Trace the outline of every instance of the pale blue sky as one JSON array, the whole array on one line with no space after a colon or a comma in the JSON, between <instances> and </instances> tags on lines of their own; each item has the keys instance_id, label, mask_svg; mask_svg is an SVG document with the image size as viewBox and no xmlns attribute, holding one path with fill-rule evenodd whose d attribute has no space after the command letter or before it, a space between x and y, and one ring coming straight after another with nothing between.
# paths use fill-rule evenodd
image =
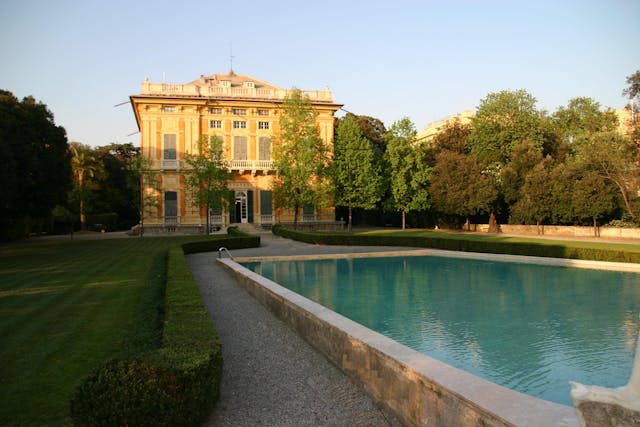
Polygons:
<instances>
[{"instance_id":1,"label":"pale blue sky","mask_svg":"<svg viewBox=\"0 0 640 427\"><path fill-rule=\"evenodd\" d=\"M576 96L592 97L605 107L622 108L626 102L621 93L627 76L640 69L640 0L565 1L561 0L513 1L485 0L424 1L331 0L208 1L0 0L0 88L11 91L19 98L30 95L50 106L57 124L66 128L69 139L94 146L115 142L139 144L139 135L126 136L138 130L130 106L113 107L139 91L144 77L159 83L165 74L167 82L186 83L204 75L229 71L229 44L233 44L234 72L254 76L284 88L321 89L330 86L336 102L343 103L348 111L380 118L387 126L407 115L420 131L428 123L476 106L488 93L503 90L525 89L538 99L538 108L553 111Z\"/></svg>"}]
</instances>

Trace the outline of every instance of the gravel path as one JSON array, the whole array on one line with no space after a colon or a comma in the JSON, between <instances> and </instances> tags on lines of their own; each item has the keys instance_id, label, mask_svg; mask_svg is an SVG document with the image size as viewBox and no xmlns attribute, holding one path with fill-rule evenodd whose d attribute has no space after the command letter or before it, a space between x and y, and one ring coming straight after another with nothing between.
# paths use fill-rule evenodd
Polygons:
<instances>
[{"instance_id":1,"label":"gravel path","mask_svg":"<svg viewBox=\"0 0 640 427\"><path fill-rule=\"evenodd\" d=\"M397 419L379 408L337 368L236 284L235 280L214 261L218 253L189 254L188 260L193 274L199 286L206 306L223 343L224 366L220 399L206 426L399 426ZM390 248L314 246L264 234L261 248L232 251L233 256L247 256L381 251Z\"/></svg>"}]
</instances>

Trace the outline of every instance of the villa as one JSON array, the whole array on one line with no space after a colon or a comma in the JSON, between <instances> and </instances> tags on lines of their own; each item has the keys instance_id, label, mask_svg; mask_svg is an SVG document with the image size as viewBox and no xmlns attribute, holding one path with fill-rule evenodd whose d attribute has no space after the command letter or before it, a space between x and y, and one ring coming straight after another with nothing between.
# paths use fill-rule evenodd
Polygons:
<instances>
[{"instance_id":1,"label":"villa","mask_svg":"<svg viewBox=\"0 0 640 427\"><path fill-rule=\"evenodd\" d=\"M215 227L238 223L246 223L264 226L293 220L294 212L288 209L276 210L272 203L271 185L275 172L272 157L272 144L278 140L280 115L284 100L289 91L250 76L237 74L232 70L226 74L201 75L198 79L186 84L152 83L147 77L142 84L141 94L130 96L131 103L140 133L141 155L148 159L156 180L148 180L142 184L142 192L156 199L154 206L144 208L143 221L146 229L194 231L201 230L209 214L211 224ZM233 175L227 186L232 193L229 203L223 203L223 208L206 212L194 202L185 184L185 153L196 153L197 141L203 136L219 136L223 142L223 154ZM328 146L333 147L334 114L343 105L334 103L331 91L327 90L304 90L317 114L316 122L320 136ZM302 221L311 222L335 221L335 208L307 206L299 213Z\"/></svg>"}]
</instances>

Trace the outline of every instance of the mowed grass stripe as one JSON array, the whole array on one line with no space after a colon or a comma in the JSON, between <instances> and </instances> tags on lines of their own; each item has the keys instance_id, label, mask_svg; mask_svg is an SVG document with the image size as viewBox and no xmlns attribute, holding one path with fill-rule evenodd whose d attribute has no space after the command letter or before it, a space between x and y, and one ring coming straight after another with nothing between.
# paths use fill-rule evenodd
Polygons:
<instances>
[{"instance_id":1,"label":"mowed grass stripe","mask_svg":"<svg viewBox=\"0 0 640 427\"><path fill-rule=\"evenodd\" d=\"M0 375L3 385L0 389L0 425L29 425L58 424L68 422L68 402L74 387L95 367L116 355L121 349L126 334L133 326L151 262L156 254L182 242L203 239L197 236L177 238L116 239L112 240L45 242L0 249Z\"/></svg>"}]
</instances>

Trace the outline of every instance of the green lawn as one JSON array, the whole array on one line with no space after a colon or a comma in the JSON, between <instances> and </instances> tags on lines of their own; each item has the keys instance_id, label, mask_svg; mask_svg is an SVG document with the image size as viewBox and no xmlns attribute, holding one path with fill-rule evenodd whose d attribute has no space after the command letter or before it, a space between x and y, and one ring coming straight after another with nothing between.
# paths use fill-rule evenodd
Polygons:
<instances>
[{"instance_id":1,"label":"green lawn","mask_svg":"<svg viewBox=\"0 0 640 427\"><path fill-rule=\"evenodd\" d=\"M141 298L153 260L169 247L189 241L203 240L202 236L183 237L146 237L142 239L128 239L25 242L0 248L0 425L57 425L69 423L69 400L74 387L93 369L118 353L128 332L133 328Z\"/></svg>"}]
</instances>

